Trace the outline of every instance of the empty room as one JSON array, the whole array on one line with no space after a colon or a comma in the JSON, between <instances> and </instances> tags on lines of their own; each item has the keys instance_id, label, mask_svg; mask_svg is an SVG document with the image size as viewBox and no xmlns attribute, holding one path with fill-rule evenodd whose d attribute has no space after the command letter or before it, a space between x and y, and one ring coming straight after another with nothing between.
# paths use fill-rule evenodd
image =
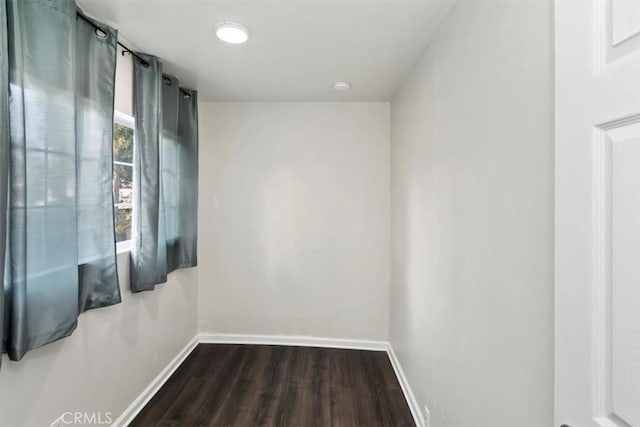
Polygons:
<instances>
[{"instance_id":1,"label":"empty room","mask_svg":"<svg viewBox=\"0 0 640 427\"><path fill-rule=\"evenodd\" d=\"M126 426L335 427L640 427L640 0L0 0L0 427Z\"/></svg>"}]
</instances>

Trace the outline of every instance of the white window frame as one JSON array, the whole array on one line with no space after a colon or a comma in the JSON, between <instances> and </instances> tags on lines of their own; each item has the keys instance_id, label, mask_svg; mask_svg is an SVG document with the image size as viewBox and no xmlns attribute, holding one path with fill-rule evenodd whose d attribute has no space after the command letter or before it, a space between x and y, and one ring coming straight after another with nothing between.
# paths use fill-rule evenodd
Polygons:
<instances>
[{"instance_id":1,"label":"white window frame","mask_svg":"<svg viewBox=\"0 0 640 427\"><path fill-rule=\"evenodd\" d=\"M114 123L124 126L134 130L134 136L135 134L135 118L125 113L118 111L114 111ZM130 252L132 244L132 239L122 241L116 243L117 254L125 253ZM133 166L133 164L115 161L114 158L113 165L120 164L127 166ZM134 149L135 151L135 144Z\"/></svg>"}]
</instances>

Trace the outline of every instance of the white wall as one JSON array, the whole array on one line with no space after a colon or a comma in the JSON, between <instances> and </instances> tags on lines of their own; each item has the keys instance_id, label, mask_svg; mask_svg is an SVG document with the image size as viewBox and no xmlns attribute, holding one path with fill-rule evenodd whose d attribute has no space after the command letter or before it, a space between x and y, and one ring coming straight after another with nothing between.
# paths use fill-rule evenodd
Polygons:
<instances>
[{"instance_id":1,"label":"white wall","mask_svg":"<svg viewBox=\"0 0 640 427\"><path fill-rule=\"evenodd\" d=\"M205 332L253 334L306 335L336 338L387 339L388 324L389 236L389 105L385 103L215 103L200 105L200 149L199 304L199 328Z\"/></svg>"},{"instance_id":2,"label":"white wall","mask_svg":"<svg viewBox=\"0 0 640 427\"><path fill-rule=\"evenodd\" d=\"M553 264L552 15L551 0L460 0L442 24L437 34L392 103L392 266L390 320L390 339L421 406L428 403L433 419L432 426L489 427L539 427L552 425L553 401Z\"/></svg>"},{"instance_id":3,"label":"white wall","mask_svg":"<svg viewBox=\"0 0 640 427\"><path fill-rule=\"evenodd\" d=\"M31 352L19 364L4 360L0 373L0 424L11 426L46 425L66 411L111 412L117 417L196 333L196 319L202 332L295 335L384 340L390 338L420 403L430 405L434 426L486 427L538 427L552 424L552 73L550 0L460 0L391 105L380 103L224 103L200 105L200 181L199 268L176 272L153 292L132 295L128 290L127 255L119 256L123 304L84 313L73 336ZM118 109L129 113L128 92L130 71L119 70Z\"/></svg>"},{"instance_id":4,"label":"white wall","mask_svg":"<svg viewBox=\"0 0 640 427\"><path fill-rule=\"evenodd\" d=\"M92 310L81 315L78 327L71 336L29 352L20 362L10 362L4 354L0 371L0 425L13 427L28 426L47 426L65 412L101 413L104 421L108 411L114 421L167 365L196 333L197 268L182 270L170 274L168 283L158 285L154 291L134 294L129 291L129 254L124 252L118 256L119 277L123 303L114 306ZM130 60L118 55L119 61L118 88L130 87ZM120 90L115 103L123 109L130 108L130 92Z\"/></svg>"}]
</instances>

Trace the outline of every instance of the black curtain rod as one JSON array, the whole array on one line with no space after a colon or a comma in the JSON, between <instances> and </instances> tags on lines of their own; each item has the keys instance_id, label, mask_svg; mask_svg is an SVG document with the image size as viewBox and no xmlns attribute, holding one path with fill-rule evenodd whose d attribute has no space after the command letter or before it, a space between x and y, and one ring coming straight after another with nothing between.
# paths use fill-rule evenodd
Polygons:
<instances>
[{"instance_id":1,"label":"black curtain rod","mask_svg":"<svg viewBox=\"0 0 640 427\"><path fill-rule=\"evenodd\" d=\"M124 56L127 53L131 55L137 59L146 67L150 66L149 62L132 50L122 43L116 39L118 45L123 49L122 55ZM106 37L107 34L105 30L95 23L81 12L77 12L77 17L79 17L94 27L98 36L101 37ZM170 85L172 84L172 80L163 74L163 79L164 83ZM180 90L186 98L191 98L191 94L190 94L181 87Z\"/></svg>"},{"instance_id":2,"label":"black curtain rod","mask_svg":"<svg viewBox=\"0 0 640 427\"><path fill-rule=\"evenodd\" d=\"M146 60L122 43L117 40L117 44L123 49L122 55L123 54L127 53L135 57L146 67L150 65ZM105 30L95 23L90 19L81 13L77 13L77 16L87 22L95 28L95 30L99 32L99 36L105 37L107 33L106 34Z\"/></svg>"}]
</instances>

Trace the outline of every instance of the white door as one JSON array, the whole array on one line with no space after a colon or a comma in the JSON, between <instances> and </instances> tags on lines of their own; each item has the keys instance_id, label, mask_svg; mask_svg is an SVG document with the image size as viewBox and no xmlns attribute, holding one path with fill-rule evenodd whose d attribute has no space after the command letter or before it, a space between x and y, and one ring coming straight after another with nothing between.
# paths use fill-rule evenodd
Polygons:
<instances>
[{"instance_id":1,"label":"white door","mask_svg":"<svg viewBox=\"0 0 640 427\"><path fill-rule=\"evenodd\" d=\"M574 427L610 426L640 427L640 0L556 0L556 269L556 294L555 415L556 427L564 424Z\"/></svg>"}]
</instances>

